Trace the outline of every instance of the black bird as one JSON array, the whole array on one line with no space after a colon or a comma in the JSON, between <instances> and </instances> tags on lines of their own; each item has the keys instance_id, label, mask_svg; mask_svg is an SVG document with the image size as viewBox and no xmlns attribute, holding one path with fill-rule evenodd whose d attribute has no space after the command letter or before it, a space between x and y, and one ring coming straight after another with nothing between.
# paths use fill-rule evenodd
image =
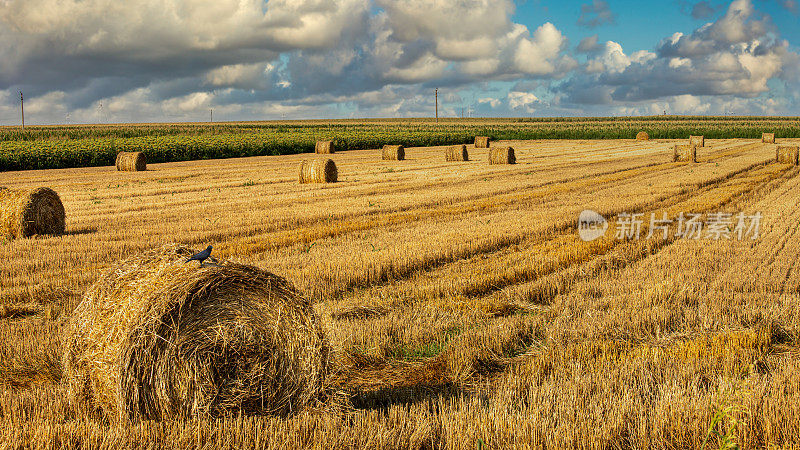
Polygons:
<instances>
[{"instance_id":1,"label":"black bird","mask_svg":"<svg viewBox=\"0 0 800 450\"><path fill-rule=\"evenodd\" d=\"M187 263L195 260L200 261L201 266L202 265L204 261L210 257L212 251L212 247L210 244L206 249L194 255L185 262Z\"/></svg>"}]
</instances>

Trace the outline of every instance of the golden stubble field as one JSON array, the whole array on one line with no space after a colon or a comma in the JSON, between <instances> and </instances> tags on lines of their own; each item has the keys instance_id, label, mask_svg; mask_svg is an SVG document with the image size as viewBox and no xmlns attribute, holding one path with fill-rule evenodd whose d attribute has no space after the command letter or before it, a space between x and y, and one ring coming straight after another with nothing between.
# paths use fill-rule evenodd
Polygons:
<instances>
[{"instance_id":1,"label":"golden stubble field","mask_svg":"<svg viewBox=\"0 0 800 450\"><path fill-rule=\"evenodd\" d=\"M774 163L774 146L750 140L714 140L698 153L699 164L672 163L672 141L503 141L517 150L517 166L488 166L488 150L470 148L470 162L444 162L443 148L407 148L406 161L380 161L380 149L332 154L339 169L339 184L299 185L296 171L304 155L157 164L140 173L116 172L112 167L0 173L0 185L15 188L52 187L61 195L67 214L66 236L0 242L0 448L292 448L299 446L326 448L696 448L702 446L715 417L720 421L713 430L747 447L800 445L800 271L794 270L800 251L799 167ZM174 241L200 249L213 243L215 257L251 264L286 277L314 301L329 339L346 368L336 382L349 399L346 409L301 412L289 418L252 417L116 424L82 416L68 405L60 379L64 324L89 285L117 259ZM613 233L590 243L578 239L577 216L588 208L612 218L621 213L663 214L728 212L763 213L758 240L615 239Z\"/></svg>"}]
</instances>

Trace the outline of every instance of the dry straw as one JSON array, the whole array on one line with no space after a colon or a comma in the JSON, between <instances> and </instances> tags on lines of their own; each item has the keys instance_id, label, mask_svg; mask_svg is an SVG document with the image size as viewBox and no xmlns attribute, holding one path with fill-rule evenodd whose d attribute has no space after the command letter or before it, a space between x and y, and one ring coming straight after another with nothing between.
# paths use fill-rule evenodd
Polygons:
<instances>
[{"instance_id":1,"label":"dry straw","mask_svg":"<svg viewBox=\"0 0 800 450\"><path fill-rule=\"evenodd\" d=\"M483 136L477 136L479 137L475 137L475 148L489 148L490 146L490 141L489 137Z\"/></svg>"},{"instance_id":2,"label":"dry straw","mask_svg":"<svg viewBox=\"0 0 800 450\"><path fill-rule=\"evenodd\" d=\"M113 420L157 420L196 417L216 417L237 414L271 414L284 416L321 403L327 390L325 382L330 369L330 348L311 303L302 297L285 279L255 267L228 262L212 263L185 262L195 251L175 243L114 264L89 289L70 319L64 359L65 375L69 399L83 412L97 412Z\"/></svg>"},{"instance_id":3,"label":"dry straw","mask_svg":"<svg viewBox=\"0 0 800 450\"><path fill-rule=\"evenodd\" d=\"M141 152L121 152L117 154L115 166L118 171L147 171L147 163L145 155Z\"/></svg>"},{"instance_id":4,"label":"dry straw","mask_svg":"<svg viewBox=\"0 0 800 450\"><path fill-rule=\"evenodd\" d=\"M799 165L800 163L800 146L778 146L776 150L776 159L778 163L781 163Z\"/></svg>"},{"instance_id":5,"label":"dry straw","mask_svg":"<svg viewBox=\"0 0 800 450\"><path fill-rule=\"evenodd\" d=\"M445 155L446 161L469 161L468 153L466 145L456 145L448 147L445 151Z\"/></svg>"},{"instance_id":6,"label":"dry straw","mask_svg":"<svg viewBox=\"0 0 800 450\"><path fill-rule=\"evenodd\" d=\"M762 143L770 143L774 144L775 142L775 134L773 133L762 133Z\"/></svg>"},{"instance_id":7,"label":"dry straw","mask_svg":"<svg viewBox=\"0 0 800 450\"><path fill-rule=\"evenodd\" d=\"M405 159L405 153L403 145L384 145L382 149L382 160L395 160L400 161Z\"/></svg>"},{"instance_id":8,"label":"dry straw","mask_svg":"<svg viewBox=\"0 0 800 450\"><path fill-rule=\"evenodd\" d=\"M643 140L645 141L650 139L648 133L643 131L640 131L636 136L636 140Z\"/></svg>"},{"instance_id":9,"label":"dry straw","mask_svg":"<svg viewBox=\"0 0 800 450\"><path fill-rule=\"evenodd\" d=\"M513 147L492 147L490 150L489 163L493 165L496 164L515 164L516 162L515 153Z\"/></svg>"},{"instance_id":10,"label":"dry straw","mask_svg":"<svg viewBox=\"0 0 800 450\"><path fill-rule=\"evenodd\" d=\"M299 182L303 184L308 183L335 183L338 179L338 170L333 160L321 158L309 161L307 160L303 160L300 165L299 172Z\"/></svg>"},{"instance_id":11,"label":"dry straw","mask_svg":"<svg viewBox=\"0 0 800 450\"><path fill-rule=\"evenodd\" d=\"M698 136L690 135L689 140L689 145L692 145L696 147L704 147L704 136Z\"/></svg>"},{"instance_id":12,"label":"dry straw","mask_svg":"<svg viewBox=\"0 0 800 450\"><path fill-rule=\"evenodd\" d=\"M675 145L674 148L673 161L678 162L680 161L685 162L697 162L697 147L693 145Z\"/></svg>"},{"instance_id":13,"label":"dry straw","mask_svg":"<svg viewBox=\"0 0 800 450\"><path fill-rule=\"evenodd\" d=\"M317 141L315 147L315 153L320 154L331 154L335 153L335 147L333 141Z\"/></svg>"},{"instance_id":14,"label":"dry straw","mask_svg":"<svg viewBox=\"0 0 800 450\"><path fill-rule=\"evenodd\" d=\"M4 188L0 188L0 235L9 238L23 238L35 235L62 235L65 231L65 211L59 195L50 188L43 187L30 191Z\"/></svg>"}]
</instances>

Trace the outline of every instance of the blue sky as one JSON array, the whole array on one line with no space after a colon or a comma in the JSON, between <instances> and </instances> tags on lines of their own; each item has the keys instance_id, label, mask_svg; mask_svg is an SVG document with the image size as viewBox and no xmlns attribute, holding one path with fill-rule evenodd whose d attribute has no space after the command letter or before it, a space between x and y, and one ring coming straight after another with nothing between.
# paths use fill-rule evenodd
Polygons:
<instances>
[{"instance_id":1,"label":"blue sky","mask_svg":"<svg viewBox=\"0 0 800 450\"><path fill-rule=\"evenodd\" d=\"M796 0L673 0L658 2L619 0L552 1L535 0L203 0L1 0L0 15L0 125L19 124L19 90L25 91L27 124L192 121L207 120L213 108L215 120L249 120L366 117L418 117L433 115L433 88L440 88L440 115L498 117L676 114L800 115L800 10Z\"/></svg>"}]
</instances>

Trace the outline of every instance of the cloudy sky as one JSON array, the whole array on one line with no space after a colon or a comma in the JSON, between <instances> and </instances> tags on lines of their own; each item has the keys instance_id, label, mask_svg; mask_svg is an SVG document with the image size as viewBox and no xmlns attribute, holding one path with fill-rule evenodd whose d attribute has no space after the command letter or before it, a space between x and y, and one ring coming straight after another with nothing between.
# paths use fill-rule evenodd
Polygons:
<instances>
[{"instance_id":1,"label":"cloudy sky","mask_svg":"<svg viewBox=\"0 0 800 450\"><path fill-rule=\"evenodd\" d=\"M207 121L213 108L215 121L309 118L418 117L434 115L433 89L440 88L440 116L500 117L674 114L800 115L800 7L797 0L665 0L657 2L630 0L125 0L0 0L0 125L19 124L19 90L25 93L26 124Z\"/></svg>"}]
</instances>

